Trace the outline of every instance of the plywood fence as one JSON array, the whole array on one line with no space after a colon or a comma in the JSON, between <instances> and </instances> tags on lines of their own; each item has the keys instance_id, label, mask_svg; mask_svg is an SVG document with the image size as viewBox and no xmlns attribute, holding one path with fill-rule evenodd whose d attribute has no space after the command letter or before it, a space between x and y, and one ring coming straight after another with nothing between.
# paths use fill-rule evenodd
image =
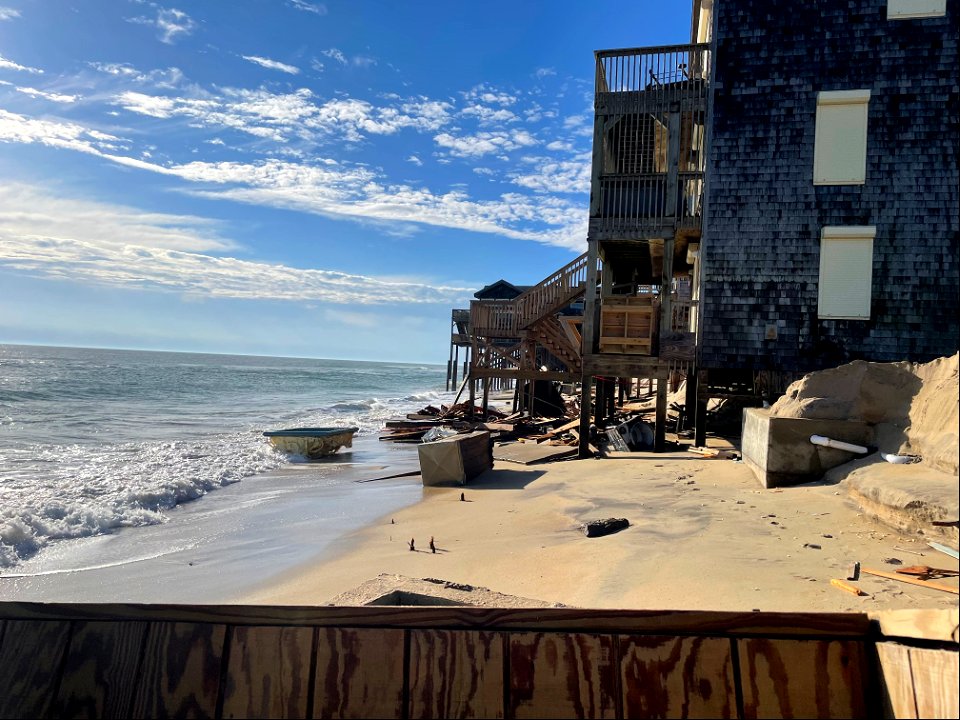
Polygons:
<instances>
[{"instance_id":1,"label":"plywood fence","mask_svg":"<svg viewBox=\"0 0 960 720\"><path fill-rule=\"evenodd\" d=\"M59 605L0 603L0 717L557 718L957 717L957 611L927 611L880 621L861 614L808 614L667 612L556 609L502 610L455 607L409 607L317 608L210 606Z\"/></svg>"}]
</instances>

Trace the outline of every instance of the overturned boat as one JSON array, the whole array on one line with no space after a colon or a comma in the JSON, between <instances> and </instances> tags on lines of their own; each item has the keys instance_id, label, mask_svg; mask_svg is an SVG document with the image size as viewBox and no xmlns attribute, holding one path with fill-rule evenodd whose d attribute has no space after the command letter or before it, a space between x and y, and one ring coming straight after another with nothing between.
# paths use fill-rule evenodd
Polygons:
<instances>
[{"instance_id":1,"label":"overturned boat","mask_svg":"<svg viewBox=\"0 0 960 720\"><path fill-rule=\"evenodd\" d=\"M263 435L268 438L273 446L282 452L289 454L300 455L310 459L320 458L334 454L342 447L351 447L354 434L358 431L358 427L327 427L325 428L293 428L264 432Z\"/></svg>"}]
</instances>

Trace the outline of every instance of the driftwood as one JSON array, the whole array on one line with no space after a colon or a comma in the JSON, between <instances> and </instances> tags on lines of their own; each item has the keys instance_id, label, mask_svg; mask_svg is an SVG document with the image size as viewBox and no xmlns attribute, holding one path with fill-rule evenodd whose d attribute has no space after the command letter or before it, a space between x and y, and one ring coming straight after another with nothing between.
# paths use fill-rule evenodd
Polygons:
<instances>
[{"instance_id":1,"label":"driftwood","mask_svg":"<svg viewBox=\"0 0 960 720\"><path fill-rule=\"evenodd\" d=\"M630 523L626 518L609 518L587 522L582 529L585 535L590 538L603 536L615 533L628 527Z\"/></svg>"}]
</instances>

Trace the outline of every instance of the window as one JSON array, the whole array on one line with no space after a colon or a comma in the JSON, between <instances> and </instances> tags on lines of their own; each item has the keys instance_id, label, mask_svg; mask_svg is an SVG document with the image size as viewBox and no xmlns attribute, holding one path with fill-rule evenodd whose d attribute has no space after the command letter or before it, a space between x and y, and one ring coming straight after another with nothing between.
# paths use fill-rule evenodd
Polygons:
<instances>
[{"instance_id":1,"label":"window","mask_svg":"<svg viewBox=\"0 0 960 720\"><path fill-rule=\"evenodd\" d=\"M819 278L818 317L822 319L869 319L871 306L873 241L876 233L876 227L826 227L822 228Z\"/></svg>"},{"instance_id":2,"label":"window","mask_svg":"<svg viewBox=\"0 0 960 720\"><path fill-rule=\"evenodd\" d=\"M814 185L864 184L866 171L866 155L869 90L827 91L818 93L815 136L814 173Z\"/></svg>"},{"instance_id":3,"label":"window","mask_svg":"<svg viewBox=\"0 0 960 720\"><path fill-rule=\"evenodd\" d=\"M888 0L887 9L887 19L903 19L933 17L944 16L946 12L946 0Z\"/></svg>"}]
</instances>

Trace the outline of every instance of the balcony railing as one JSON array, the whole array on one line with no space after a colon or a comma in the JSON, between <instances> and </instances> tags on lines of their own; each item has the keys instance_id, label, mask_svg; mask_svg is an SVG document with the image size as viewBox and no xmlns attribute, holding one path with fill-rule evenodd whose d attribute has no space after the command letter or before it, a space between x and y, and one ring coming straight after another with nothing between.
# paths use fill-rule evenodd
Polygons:
<instances>
[{"instance_id":1,"label":"balcony railing","mask_svg":"<svg viewBox=\"0 0 960 720\"><path fill-rule=\"evenodd\" d=\"M653 48L603 51L596 53L596 69L594 174L595 180L592 190L590 231L624 234L675 227L700 227L705 157L705 132L709 44L694 44Z\"/></svg>"}]
</instances>

